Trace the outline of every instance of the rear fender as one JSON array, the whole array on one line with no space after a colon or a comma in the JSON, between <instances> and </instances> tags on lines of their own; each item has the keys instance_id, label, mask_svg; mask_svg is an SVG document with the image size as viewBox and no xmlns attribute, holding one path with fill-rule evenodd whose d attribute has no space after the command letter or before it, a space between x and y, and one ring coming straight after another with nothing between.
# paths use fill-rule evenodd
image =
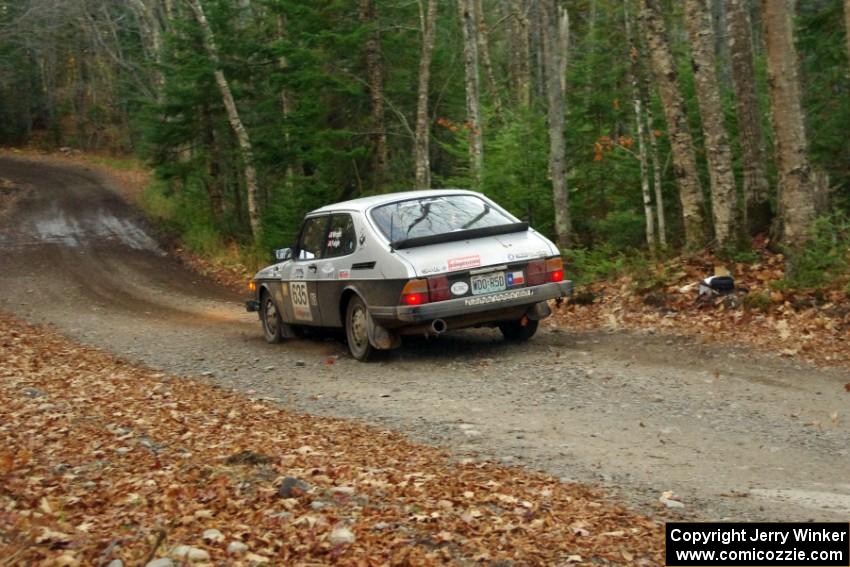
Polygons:
<instances>
[{"instance_id":1,"label":"rear fender","mask_svg":"<svg viewBox=\"0 0 850 567\"><path fill-rule=\"evenodd\" d=\"M397 334L390 331L375 321L369 311L369 303L360 292L355 285L349 285L343 290L342 299L340 306L341 318L345 326L345 316L344 312L347 308L348 301L355 295L359 297L364 303L367 309L367 331L370 344L375 348L381 350L390 350L399 347L401 343L401 339Z\"/></svg>"}]
</instances>

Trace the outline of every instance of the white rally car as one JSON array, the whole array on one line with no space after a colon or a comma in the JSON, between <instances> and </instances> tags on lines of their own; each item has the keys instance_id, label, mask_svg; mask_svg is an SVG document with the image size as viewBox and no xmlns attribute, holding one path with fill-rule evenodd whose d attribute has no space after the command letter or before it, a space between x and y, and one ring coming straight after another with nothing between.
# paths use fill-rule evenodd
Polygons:
<instances>
[{"instance_id":1,"label":"white rally car","mask_svg":"<svg viewBox=\"0 0 850 567\"><path fill-rule=\"evenodd\" d=\"M496 326L508 340L523 341L533 336L540 320L552 314L547 301L569 295L573 285L565 279L562 259L556 245L480 193L461 190L430 190L372 196L326 206L307 214L294 246L275 251L278 262L257 272L252 283L257 296L247 303L248 311L258 311L267 342L274 343L297 335L307 327L344 328L350 353L358 360L367 360L375 351L396 348L404 334L440 335L446 331L474 326Z\"/></svg>"}]
</instances>

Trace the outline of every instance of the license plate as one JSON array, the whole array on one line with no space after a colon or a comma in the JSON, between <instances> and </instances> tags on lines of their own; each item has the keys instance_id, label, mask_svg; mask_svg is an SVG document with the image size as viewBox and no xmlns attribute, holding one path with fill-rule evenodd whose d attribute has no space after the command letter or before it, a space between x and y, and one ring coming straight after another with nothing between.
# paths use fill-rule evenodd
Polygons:
<instances>
[{"instance_id":1,"label":"license plate","mask_svg":"<svg viewBox=\"0 0 850 567\"><path fill-rule=\"evenodd\" d=\"M471 291L473 295L479 295L506 290L506 281L504 272L493 272L491 273L471 276L470 281Z\"/></svg>"}]
</instances>

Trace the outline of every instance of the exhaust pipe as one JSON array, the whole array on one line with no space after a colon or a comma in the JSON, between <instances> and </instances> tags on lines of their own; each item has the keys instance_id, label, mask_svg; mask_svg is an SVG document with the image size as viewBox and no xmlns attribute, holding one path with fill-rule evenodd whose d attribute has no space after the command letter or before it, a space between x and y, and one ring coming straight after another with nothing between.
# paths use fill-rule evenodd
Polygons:
<instances>
[{"instance_id":1,"label":"exhaust pipe","mask_svg":"<svg viewBox=\"0 0 850 567\"><path fill-rule=\"evenodd\" d=\"M431 329L434 334L439 335L443 333L447 330L447 325L444 320L440 319L435 319L431 324Z\"/></svg>"}]
</instances>

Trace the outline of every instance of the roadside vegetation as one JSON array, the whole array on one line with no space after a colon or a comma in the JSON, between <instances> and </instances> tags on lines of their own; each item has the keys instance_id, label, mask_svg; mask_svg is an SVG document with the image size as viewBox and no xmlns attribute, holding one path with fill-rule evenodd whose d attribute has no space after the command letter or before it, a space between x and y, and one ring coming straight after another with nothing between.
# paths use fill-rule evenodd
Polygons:
<instances>
[{"instance_id":1,"label":"roadside vegetation","mask_svg":"<svg viewBox=\"0 0 850 567\"><path fill-rule=\"evenodd\" d=\"M291 243L304 213L323 204L369 194L430 186L480 189L561 244L589 278L611 274L636 256L653 261L710 250L724 260L745 258L765 240L785 258L788 285L804 288L828 285L847 255L830 249L832 268L819 272L824 232L838 228L850 202L850 154L844 137L850 120L850 63L845 22L846 0L789 3L740 0L724 2L654 0L504 1L459 0L306 2L299 0L249 0L241 2L153 0L57 3L48 0L0 1L0 144L95 151L120 156L101 162L124 168L129 154L153 168L154 178L142 200L151 214L180 236L189 248L208 256L238 257L249 265L265 262L271 249Z\"/></svg>"},{"instance_id":2,"label":"roadside vegetation","mask_svg":"<svg viewBox=\"0 0 850 567\"><path fill-rule=\"evenodd\" d=\"M561 245L584 308L606 306L615 287L625 300L641 304L665 288L687 289L675 303L688 314L760 313L771 319L806 306L835 322L835 341L847 339L842 313L850 290L850 148L845 142L850 116L850 56L846 25L849 0L788 3L739 0L723 2L652 0L512 1L488 3L475 0L304 2L296 0L221 2L212 0L105 2L94 12L86 0L75 0L60 8L48 0L0 1L0 143L73 154L84 150L88 165L108 168L132 186L130 194L185 261L235 287L271 258L272 249L291 244L306 210L361 195L418 188L461 187L482 190ZM715 273L717 266L729 272L741 287L732 303L708 307L687 285Z\"/></svg>"}]
</instances>

